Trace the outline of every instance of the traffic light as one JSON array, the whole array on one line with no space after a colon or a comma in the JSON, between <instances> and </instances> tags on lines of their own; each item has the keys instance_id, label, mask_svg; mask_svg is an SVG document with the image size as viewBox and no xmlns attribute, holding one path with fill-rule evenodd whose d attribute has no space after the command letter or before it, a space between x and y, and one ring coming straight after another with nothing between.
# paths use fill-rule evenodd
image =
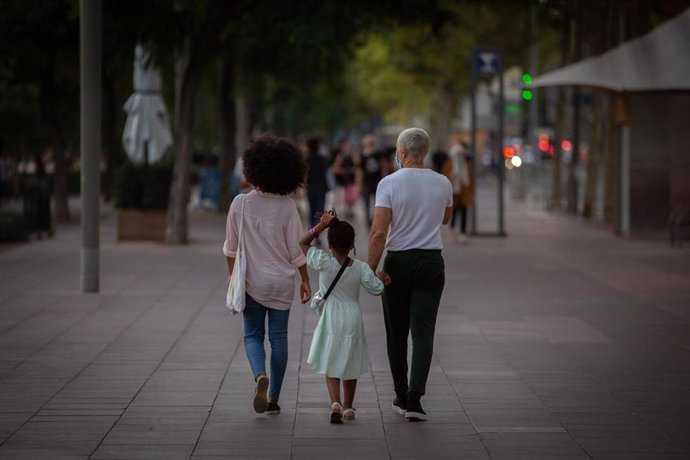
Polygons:
<instances>
[{"instance_id":1,"label":"traffic light","mask_svg":"<svg viewBox=\"0 0 690 460\"><path fill-rule=\"evenodd\" d=\"M554 145L553 141L548 134L544 133L539 133L538 149L540 150L542 159L551 159L554 155Z\"/></svg>"},{"instance_id":2,"label":"traffic light","mask_svg":"<svg viewBox=\"0 0 690 460\"><path fill-rule=\"evenodd\" d=\"M522 91L522 97L523 101L531 101L533 98L533 93L531 89L525 88ZM531 74L529 73L523 73L522 77L522 81L524 85L528 85L532 83L533 79Z\"/></svg>"}]
</instances>

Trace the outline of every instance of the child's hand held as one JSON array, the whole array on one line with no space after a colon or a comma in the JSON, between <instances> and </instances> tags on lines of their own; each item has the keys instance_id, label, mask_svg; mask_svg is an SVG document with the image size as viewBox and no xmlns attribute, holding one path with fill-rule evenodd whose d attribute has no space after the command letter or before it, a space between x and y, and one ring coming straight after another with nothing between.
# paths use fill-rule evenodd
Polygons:
<instances>
[{"instance_id":1,"label":"child's hand held","mask_svg":"<svg viewBox=\"0 0 690 460\"><path fill-rule=\"evenodd\" d=\"M391 278L389 274L385 272L381 271L377 271L375 274L383 283L386 286L390 284L391 282Z\"/></svg>"}]
</instances>

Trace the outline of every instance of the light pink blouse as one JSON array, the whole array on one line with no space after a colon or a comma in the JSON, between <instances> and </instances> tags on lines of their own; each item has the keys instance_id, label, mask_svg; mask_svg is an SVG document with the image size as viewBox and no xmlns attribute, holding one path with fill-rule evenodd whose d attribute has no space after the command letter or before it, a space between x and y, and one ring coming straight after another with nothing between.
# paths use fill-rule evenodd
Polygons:
<instances>
[{"instance_id":1,"label":"light pink blouse","mask_svg":"<svg viewBox=\"0 0 690 460\"><path fill-rule=\"evenodd\" d=\"M222 249L226 256L234 258L237 250L242 203L245 198L243 233L247 265L246 276L246 292L265 307L284 310L290 308L294 296L296 268L306 264L306 259L298 242L303 230L296 204L288 197L254 190L246 194L235 197L229 209L226 226L226 238Z\"/></svg>"}]
</instances>

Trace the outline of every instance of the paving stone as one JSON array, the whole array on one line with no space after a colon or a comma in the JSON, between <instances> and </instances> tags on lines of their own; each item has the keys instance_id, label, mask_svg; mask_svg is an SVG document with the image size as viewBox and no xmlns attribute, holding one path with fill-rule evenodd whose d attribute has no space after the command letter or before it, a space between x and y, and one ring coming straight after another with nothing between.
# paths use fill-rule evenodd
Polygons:
<instances>
[{"instance_id":1,"label":"paving stone","mask_svg":"<svg viewBox=\"0 0 690 460\"><path fill-rule=\"evenodd\" d=\"M90 457L87 455L80 455L68 452L69 450L46 448L8 448L0 447L0 459L27 460L42 460L46 459L57 460L86 460Z\"/></svg>"},{"instance_id":2,"label":"paving stone","mask_svg":"<svg viewBox=\"0 0 690 460\"><path fill-rule=\"evenodd\" d=\"M392 458L490 458L479 437L474 435L470 436L446 436L426 435L423 443L416 437L404 436L406 437L392 436L388 436L388 442Z\"/></svg>"},{"instance_id":3,"label":"paving stone","mask_svg":"<svg viewBox=\"0 0 690 460\"><path fill-rule=\"evenodd\" d=\"M110 445L128 445L126 446L141 445L192 444L196 442L199 435L200 429L188 430L177 429L173 430L161 429L141 429L137 426L125 426L119 425L109 432L103 442Z\"/></svg>"},{"instance_id":4,"label":"paving stone","mask_svg":"<svg viewBox=\"0 0 690 460\"><path fill-rule=\"evenodd\" d=\"M302 458L306 459L317 458L336 458L379 459L388 457L389 453L387 444L385 439L375 439L377 440L354 438L347 439L335 438L321 438L317 439L311 438L304 439L300 438L295 438L292 447L292 454L293 458Z\"/></svg>"},{"instance_id":5,"label":"paving stone","mask_svg":"<svg viewBox=\"0 0 690 460\"><path fill-rule=\"evenodd\" d=\"M559 456L563 455L570 456L587 456L587 454L568 433L481 433L480 436L484 444L492 457L517 455L532 456Z\"/></svg>"},{"instance_id":6,"label":"paving stone","mask_svg":"<svg viewBox=\"0 0 690 460\"><path fill-rule=\"evenodd\" d=\"M135 460L160 459L180 460L189 459L194 448L194 444L135 445L113 445L104 443L93 453L90 459L123 459L123 458Z\"/></svg>"},{"instance_id":7,"label":"paving stone","mask_svg":"<svg viewBox=\"0 0 690 460\"><path fill-rule=\"evenodd\" d=\"M439 311L434 357L423 402L431 420L412 424L389 408L394 394L387 358L381 298L362 294L361 304L370 353L370 369L358 382L356 421L335 427L328 422L329 399L323 376L314 374L305 361L318 318L302 305L292 309L289 327L289 361L280 401L283 411L278 417L253 413L253 378L243 349L241 317L232 317L222 305L225 288L224 263L218 249L223 234L224 216L191 213L193 243L183 247L144 243L115 243L114 220L106 216L102 228L102 293L94 295L79 294L79 229L62 227L54 239L41 242L41 251L32 243L0 252L0 381L0 458L311 458L573 458L687 458L690 453L690 402L687 391L690 381L690 265L687 251L673 250L662 243L623 240L558 215L547 214L516 202L507 207L510 238L498 240L474 238L466 245L447 245L444 249L447 282ZM366 248L366 228L355 219L358 249ZM495 216L483 211L480 224L493 222ZM496 282L496 268L509 275ZM492 196L479 189L480 201Z\"/></svg>"},{"instance_id":8,"label":"paving stone","mask_svg":"<svg viewBox=\"0 0 690 460\"><path fill-rule=\"evenodd\" d=\"M259 439L254 442L228 441L221 442L213 441L200 441L194 450L194 455L201 456L215 456L242 457L244 458L256 456L263 457L288 457L292 444L293 436L272 436L269 442L265 442L261 443Z\"/></svg>"}]
</instances>

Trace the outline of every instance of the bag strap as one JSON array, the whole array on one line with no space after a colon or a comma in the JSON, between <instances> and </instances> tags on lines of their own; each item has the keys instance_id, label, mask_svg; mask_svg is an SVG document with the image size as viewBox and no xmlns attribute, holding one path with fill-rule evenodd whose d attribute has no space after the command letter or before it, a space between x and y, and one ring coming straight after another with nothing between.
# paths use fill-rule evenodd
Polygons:
<instances>
[{"instance_id":1,"label":"bag strap","mask_svg":"<svg viewBox=\"0 0 690 460\"><path fill-rule=\"evenodd\" d=\"M323 298L325 301L335 286L341 276L351 260L347 256L336 276L332 282Z\"/></svg>"},{"instance_id":2,"label":"bag strap","mask_svg":"<svg viewBox=\"0 0 690 460\"><path fill-rule=\"evenodd\" d=\"M241 213L239 229L238 244L238 252L240 249L244 250L243 239L243 229L244 211L247 195L245 194L244 193L242 202L243 201L241 209Z\"/></svg>"}]
</instances>

